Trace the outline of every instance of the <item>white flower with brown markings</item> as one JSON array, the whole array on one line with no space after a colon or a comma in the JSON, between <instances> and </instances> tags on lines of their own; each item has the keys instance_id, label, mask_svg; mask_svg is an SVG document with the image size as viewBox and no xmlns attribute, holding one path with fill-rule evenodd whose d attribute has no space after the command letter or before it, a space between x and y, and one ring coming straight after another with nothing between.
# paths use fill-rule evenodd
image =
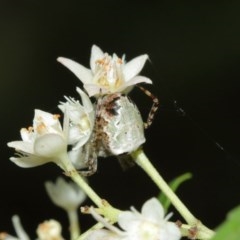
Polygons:
<instances>
[{"instance_id":1,"label":"white flower with brown markings","mask_svg":"<svg viewBox=\"0 0 240 240\"><path fill-rule=\"evenodd\" d=\"M35 110L35 114L33 122L33 126L26 128L21 128L20 133L23 141L18 141L8 142L8 147L15 148L17 155L16 157L11 157L10 160L14 162L18 166L26 168L38 166L50 162L54 162L60 166L61 166L61 161L63 157L67 152L67 138L66 134L63 130L59 121L59 115L55 115L39 110ZM68 118L65 114L66 119Z\"/></svg>"},{"instance_id":2,"label":"white flower with brown markings","mask_svg":"<svg viewBox=\"0 0 240 240\"><path fill-rule=\"evenodd\" d=\"M109 240L168 240L178 240L182 237L179 229L175 223L167 221L171 215L164 216L164 211L162 205L155 197L145 202L140 213L135 209L131 207L131 211L125 211L119 214L118 223L122 230L119 229L111 225L105 226L110 229L110 231L105 229L93 231L86 240L98 240L102 239Z\"/></svg>"},{"instance_id":3,"label":"white flower with brown markings","mask_svg":"<svg viewBox=\"0 0 240 240\"><path fill-rule=\"evenodd\" d=\"M119 92L128 93L136 84L145 82L151 84L152 82L149 78L142 76L138 75L142 69L145 63L148 58L148 54L141 55L133 59L129 62L125 63L125 57L120 58L114 53L112 57L108 53L104 53L100 48L93 44L91 52L90 65L90 69L89 69L78 63L68 58L60 57L57 60L61 63L76 75L82 82L89 96L96 96L100 94L109 94Z\"/></svg>"}]
</instances>

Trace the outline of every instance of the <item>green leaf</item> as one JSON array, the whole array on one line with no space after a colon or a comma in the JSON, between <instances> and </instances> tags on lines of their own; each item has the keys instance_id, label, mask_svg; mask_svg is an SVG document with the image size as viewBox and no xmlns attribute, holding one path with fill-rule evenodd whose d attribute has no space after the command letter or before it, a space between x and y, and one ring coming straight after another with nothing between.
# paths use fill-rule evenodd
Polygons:
<instances>
[{"instance_id":1,"label":"green leaf","mask_svg":"<svg viewBox=\"0 0 240 240\"><path fill-rule=\"evenodd\" d=\"M192 174L190 173L186 173L184 174L183 174L179 176L172 180L169 184L170 188L174 191L172 192L176 192L176 191L181 184L186 181L192 178ZM166 212L167 212L168 209L171 204L171 203L164 193L161 192L158 196L158 198Z\"/></svg>"},{"instance_id":2,"label":"green leaf","mask_svg":"<svg viewBox=\"0 0 240 240\"><path fill-rule=\"evenodd\" d=\"M239 240L240 238L240 206L239 206L234 209L229 212L231 213L228 213L227 218L216 230L216 235L211 239L214 240Z\"/></svg>"}]
</instances>

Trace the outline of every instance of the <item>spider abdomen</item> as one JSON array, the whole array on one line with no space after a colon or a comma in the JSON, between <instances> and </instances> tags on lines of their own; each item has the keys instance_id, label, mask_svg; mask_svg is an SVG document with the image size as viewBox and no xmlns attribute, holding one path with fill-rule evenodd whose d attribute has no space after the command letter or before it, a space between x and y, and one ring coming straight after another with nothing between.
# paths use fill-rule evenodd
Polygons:
<instances>
[{"instance_id":1,"label":"spider abdomen","mask_svg":"<svg viewBox=\"0 0 240 240\"><path fill-rule=\"evenodd\" d=\"M142 118L138 109L136 105L125 95L118 93L103 96L99 102L97 107L96 126L96 131L98 142L101 145L99 155L105 156L112 155L119 155L125 153L129 153L137 149L141 145L145 142L144 131L144 124Z\"/></svg>"}]
</instances>

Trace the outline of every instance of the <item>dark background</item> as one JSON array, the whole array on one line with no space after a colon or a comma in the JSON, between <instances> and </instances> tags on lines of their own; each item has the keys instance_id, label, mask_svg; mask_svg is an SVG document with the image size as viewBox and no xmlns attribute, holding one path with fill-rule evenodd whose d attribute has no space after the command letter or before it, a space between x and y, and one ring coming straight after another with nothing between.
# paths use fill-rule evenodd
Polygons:
<instances>
[{"instance_id":1,"label":"dark background","mask_svg":"<svg viewBox=\"0 0 240 240\"><path fill-rule=\"evenodd\" d=\"M225 217L226 213L240 202L239 182L240 158L239 141L240 127L239 90L240 72L239 68L240 56L240 1L220 1L216 4L210 2L170 1L89 1L72 0L68 1L0 0L0 97L1 121L0 206L0 231L8 231L14 234L10 218L14 214L19 214L27 231L34 237L37 224L46 219L55 218L63 223L66 237L67 221L65 213L53 205L45 194L43 183L47 180L53 180L62 173L56 166L51 164L31 169L21 169L8 160L14 152L6 147L7 142L20 139L19 128L31 125L33 117L33 110L37 108L54 113L58 111L56 107L59 101L63 99L63 95L77 97L75 90L76 86L81 86L80 81L56 61L57 56L69 57L89 67L90 46L96 44L109 53L115 52L119 55L126 53L127 60L144 53L149 54L151 62L147 63L142 73L153 80L154 86L147 86L160 100L161 104L152 127L146 132L147 143L143 146L146 153L167 181L187 171L192 172L194 177L179 189L179 196L199 219L214 229ZM132 204L138 208L149 198L158 194L158 190L147 176L137 166L126 172L122 171L116 159L100 159L98 173L90 178L90 183L99 194L121 209L128 209ZM152 101L136 88L131 94L145 118ZM84 229L93 223L90 216L80 216ZM180 217L175 211L174 220ZM224 150L219 149L216 142L222 146Z\"/></svg>"}]
</instances>

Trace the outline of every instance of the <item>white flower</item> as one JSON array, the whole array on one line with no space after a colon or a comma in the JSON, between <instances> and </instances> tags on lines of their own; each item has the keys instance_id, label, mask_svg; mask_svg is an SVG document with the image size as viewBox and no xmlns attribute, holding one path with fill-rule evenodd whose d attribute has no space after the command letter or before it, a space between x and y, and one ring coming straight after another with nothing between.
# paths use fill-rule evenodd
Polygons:
<instances>
[{"instance_id":1,"label":"white flower","mask_svg":"<svg viewBox=\"0 0 240 240\"><path fill-rule=\"evenodd\" d=\"M38 240L63 240L63 238L61 235L62 228L60 224L60 223L55 220L51 219L52 220L45 221L38 226L37 230Z\"/></svg>"},{"instance_id":2,"label":"white flower","mask_svg":"<svg viewBox=\"0 0 240 240\"><path fill-rule=\"evenodd\" d=\"M68 137L68 144L74 145L73 150L75 150L84 145L88 140L92 132L92 131L94 124L94 109L92 104L88 96L79 88L77 88L77 92L80 94L82 105L81 105L79 101L74 100L73 98L69 98L65 97L67 101L67 102L63 103L62 101L58 107L63 111L61 112L65 113L68 111L67 113L69 118Z\"/></svg>"},{"instance_id":3,"label":"white flower","mask_svg":"<svg viewBox=\"0 0 240 240\"><path fill-rule=\"evenodd\" d=\"M103 239L110 240L178 240L182 237L179 229L175 223L168 221L169 215L164 218L164 211L162 206L156 198L152 198L145 203L142 208L141 213L137 212L134 208L130 209L133 211L125 211L120 214L118 220L119 226L125 231L121 231L121 230L112 226L108 227L112 230L111 231L103 230L97 230L95 231L86 239L91 240L98 240Z\"/></svg>"},{"instance_id":4,"label":"white flower","mask_svg":"<svg viewBox=\"0 0 240 240\"><path fill-rule=\"evenodd\" d=\"M86 240L122 240L122 237L116 233L105 229L98 229L100 230L95 230L91 233L90 234L87 238L86 236Z\"/></svg>"},{"instance_id":5,"label":"white flower","mask_svg":"<svg viewBox=\"0 0 240 240\"><path fill-rule=\"evenodd\" d=\"M11 235L5 232L0 232L0 240L30 240L29 236L28 236L23 227L21 223L20 219L18 215L15 215L12 217L12 221L14 229L17 235L17 237Z\"/></svg>"},{"instance_id":6,"label":"white flower","mask_svg":"<svg viewBox=\"0 0 240 240\"><path fill-rule=\"evenodd\" d=\"M124 212L119 216L118 223L122 229L124 229L127 233L127 237L124 239L146 239L173 240L177 240L181 238L181 234L179 228L173 223L168 221L169 215L164 219L164 210L161 204L156 198L152 198L145 203L142 208L141 214L134 209L132 209L132 212Z\"/></svg>"},{"instance_id":7,"label":"white flower","mask_svg":"<svg viewBox=\"0 0 240 240\"><path fill-rule=\"evenodd\" d=\"M58 206L66 210L67 211L71 211L77 209L82 202L86 199L86 194L73 182L66 182L63 178L59 177L58 179L57 177L56 183L55 183L48 181L45 184L46 189L49 196L53 203Z\"/></svg>"},{"instance_id":8,"label":"white flower","mask_svg":"<svg viewBox=\"0 0 240 240\"><path fill-rule=\"evenodd\" d=\"M95 96L101 94L107 94L111 93L120 92L128 93L133 87L135 85L142 82L149 83L153 83L150 79L146 77L138 75L142 69L145 63L149 56L145 54L137 57L126 63L124 57L120 58L115 54L111 56L103 52L100 48L93 44L91 52L90 65L90 69L89 69L78 63L72 60L66 58L60 57L56 59L71 71L82 81L87 92L89 96Z\"/></svg>"},{"instance_id":9,"label":"white flower","mask_svg":"<svg viewBox=\"0 0 240 240\"><path fill-rule=\"evenodd\" d=\"M75 182L66 182L63 178L59 177L56 181L56 183L55 184L49 181L45 183L45 186L48 194L53 203L58 206L62 208L67 212L70 224L69 231L70 229L71 239L76 239L79 235L80 233L78 215L78 208L81 203L86 199L86 194L79 187Z\"/></svg>"},{"instance_id":10,"label":"white flower","mask_svg":"<svg viewBox=\"0 0 240 240\"><path fill-rule=\"evenodd\" d=\"M38 166L50 162L55 162L59 165L59 160L63 154L67 152L67 141L65 132L63 132L61 125L59 121L59 115L53 115L49 113L39 110L35 110L35 114L32 127L26 128L21 129L20 134L21 132L22 141L17 141L9 142L8 146L16 149L17 157L11 157L10 160L20 167L25 167L25 168Z\"/></svg>"}]
</instances>

